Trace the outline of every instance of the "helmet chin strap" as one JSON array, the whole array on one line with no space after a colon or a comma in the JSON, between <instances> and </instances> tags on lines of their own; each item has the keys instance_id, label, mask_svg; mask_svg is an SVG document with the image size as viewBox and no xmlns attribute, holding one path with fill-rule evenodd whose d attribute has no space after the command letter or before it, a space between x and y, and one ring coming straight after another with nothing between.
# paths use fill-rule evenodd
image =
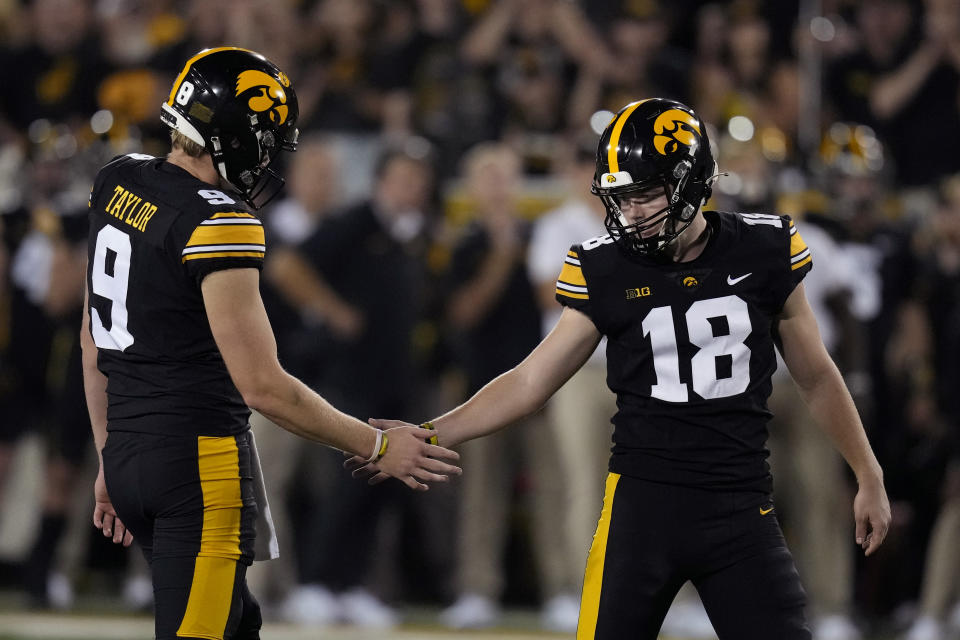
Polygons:
<instances>
[{"instance_id":1,"label":"helmet chin strap","mask_svg":"<svg viewBox=\"0 0 960 640\"><path fill-rule=\"evenodd\" d=\"M222 148L219 136L211 136L210 141L213 148L213 152L212 156L218 172L222 179L230 186L235 189L234 185L230 181L227 175L227 169L223 157Z\"/></svg>"},{"instance_id":2,"label":"helmet chin strap","mask_svg":"<svg viewBox=\"0 0 960 640\"><path fill-rule=\"evenodd\" d=\"M223 183L240 195L245 202L255 209L259 209L272 199L280 190L284 184L284 180L277 174L268 168L268 162L263 162L258 173L254 173L248 170L240 173L245 185L244 189L237 186L228 176L221 142L219 136L211 136L211 145L213 149L212 158ZM261 132L257 130L256 135L261 158L263 158L262 143L263 138ZM251 120L256 123L255 116Z\"/></svg>"}]
</instances>

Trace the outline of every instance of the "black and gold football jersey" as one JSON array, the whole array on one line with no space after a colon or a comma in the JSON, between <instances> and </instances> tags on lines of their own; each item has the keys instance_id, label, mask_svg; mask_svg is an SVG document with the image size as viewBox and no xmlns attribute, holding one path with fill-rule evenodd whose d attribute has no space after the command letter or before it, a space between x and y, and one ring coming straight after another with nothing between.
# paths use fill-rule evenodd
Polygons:
<instances>
[{"instance_id":1,"label":"black and gold football jersey","mask_svg":"<svg viewBox=\"0 0 960 640\"><path fill-rule=\"evenodd\" d=\"M677 263L625 256L606 235L570 247L555 290L560 304L586 313L607 339L608 384L618 398L610 471L659 482L723 490L756 490L768 492L772 489L765 445L770 414L765 403L772 389L771 376L777 366L775 353L776 319L789 295L813 265L810 253L789 216L703 212L713 232L702 254L692 261Z\"/></svg>"},{"instance_id":2,"label":"black and gold football jersey","mask_svg":"<svg viewBox=\"0 0 960 640\"><path fill-rule=\"evenodd\" d=\"M259 220L240 202L161 158L134 154L116 158L99 171L91 192L87 281L90 329L98 350L98 368L107 376L108 430L192 436L222 436L238 434L246 429L249 411L232 381L211 333L200 289L201 280L212 271L233 268L261 268L265 249L264 230Z\"/></svg>"}]
</instances>

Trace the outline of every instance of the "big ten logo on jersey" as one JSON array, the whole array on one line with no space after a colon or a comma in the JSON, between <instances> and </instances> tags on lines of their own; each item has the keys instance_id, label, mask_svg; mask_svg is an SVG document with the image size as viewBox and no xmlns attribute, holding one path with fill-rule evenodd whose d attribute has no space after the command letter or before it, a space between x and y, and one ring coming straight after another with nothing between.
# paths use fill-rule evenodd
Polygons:
<instances>
[{"instance_id":1,"label":"big ten logo on jersey","mask_svg":"<svg viewBox=\"0 0 960 640\"><path fill-rule=\"evenodd\" d=\"M141 232L145 231L147 225L157 210L157 206L119 185L115 185L112 197L105 207L105 212Z\"/></svg>"},{"instance_id":2,"label":"big ten logo on jersey","mask_svg":"<svg viewBox=\"0 0 960 640\"><path fill-rule=\"evenodd\" d=\"M608 234L606 235L600 236L584 241L581 245L585 251L594 249L603 245L612 244L615 240Z\"/></svg>"},{"instance_id":3,"label":"big ten logo on jersey","mask_svg":"<svg viewBox=\"0 0 960 640\"><path fill-rule=\"evenodd\" d=\"M652 293L651 289L648 285L644 287L626 289L626 299L629 300L644 297L650 296Z\"/></svg>"}]
</instances>

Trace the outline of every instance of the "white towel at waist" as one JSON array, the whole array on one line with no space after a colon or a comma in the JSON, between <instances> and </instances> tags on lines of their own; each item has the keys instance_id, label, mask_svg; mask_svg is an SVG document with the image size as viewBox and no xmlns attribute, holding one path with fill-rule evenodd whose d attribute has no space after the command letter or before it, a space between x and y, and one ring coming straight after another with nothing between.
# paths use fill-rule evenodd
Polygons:
<instances>
[{"instance_id":1,"label":"white towel at waist","mask_svg":"<svg viewBox=\"0 0 960 640\"><path fill-rule=\"evenodd\" d=\"M258 508L258 514L256 522L256 537L254 549L254 560L259 561L275 559L279 557L279 546L275 526L272 519L260 461L253 432L250 430L251 459L255 496Z\"/></svg>"}]
</instances>

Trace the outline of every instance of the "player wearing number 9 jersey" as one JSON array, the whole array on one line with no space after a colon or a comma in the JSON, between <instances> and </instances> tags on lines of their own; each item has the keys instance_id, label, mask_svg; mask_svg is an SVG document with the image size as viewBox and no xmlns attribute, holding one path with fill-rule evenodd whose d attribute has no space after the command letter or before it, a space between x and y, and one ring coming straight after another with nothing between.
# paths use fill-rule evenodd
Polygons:
<instances>
[{"instance_id":1,"label":"player wearing number 9 jersey","mask_svg":"<svg viewBox=\"0 0 960 640\"><path fill-rule=\"evenodd\" d=\"M108 430L169 435L232 436L246 431L249 410L231 379L207 321L200 285L207 274L226 269L262 267L266 247L263 225L243 203L164 159L134 154L116 158L99 172L90 196L89 295L91 333L99 349L98 368L108 377Z\"/></svg>"},{"instance_id":2,"label":"player wearing number 9 jersey","mask_svg":"<svg viewBox=\"0 0 960 640\"><path fill-rule=\"evenodd\" d=\"M695 584L720 640L809 640L804 593L774 513L766 448L767 401L778 347L812 412L853 469L861 485L854 506L857 523L856 541L870 555L881 543L889 525L890 513L881 471L839 372L825 351L801 284L813 260L789 217L701 211L717 173L704 124L688 106L669 100L649 99L626 105L601 134L592 190L605 204L607 235L575 245L567 252L557 284L557 299L565 307L555 328L521 364L495 379L464 404L431 422L440 443L447 447L492 432L539 408L588 358L603 336L607 337L608 384L618 398L613 447L603 506L586 568L577 638L655 640L672 599L687 580Z\"/></svg>"},{"instance_id":3,"label":"player wearing number 9 jersey","mask_svg":"<svg viewBox=\"0 0 960 640\"><path fill-rule=\"evenodd\" d=\"M287 75L257 53L231 47L203 50L187 62L162 109L162 119L172 130L172 151L165 159L133 154L116 158L99 171L91 191L87 307L82 333L85 391L101 465L95 488L94 523L116 542L128 544L136 537L153 571L157 639L258 639L261 611L246 585L245 570L252 560L276 557L266 510L256 451L246 420L254 407L278 425L306 438L377 460L414 489L460 470L442 461L457 454L427 443L429 431L413 428L391 431L390 436L336 410L279 366L274 338L259 295L259 274L267 247L263 227L253 211L267 202L284 183L269 167L281 150L296 150L297 99ZM263 527L257 541L255 523L259 513Z\"/></svg>"}]
</instances>

